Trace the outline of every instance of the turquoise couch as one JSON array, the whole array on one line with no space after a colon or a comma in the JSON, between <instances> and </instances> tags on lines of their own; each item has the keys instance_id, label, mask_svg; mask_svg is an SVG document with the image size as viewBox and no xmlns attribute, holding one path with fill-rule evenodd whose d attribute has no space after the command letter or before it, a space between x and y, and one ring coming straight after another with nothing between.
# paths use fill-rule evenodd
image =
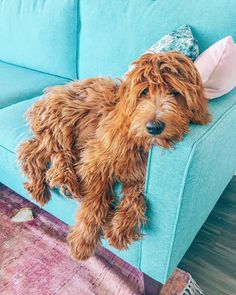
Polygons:
<instances>
[{"instance_id":1,"label":"turquoise couch","mask_svg":"<svg viewBox=\"0 0 236 295\"><path fill-rule=\"evenodd\" d=\"M205 50L208 46L227 35L232 35L236 40L236 0L200 0L196 1L180 0L80 0L0 0L0 156L0 181L27 199L31 199L22 186L23 180L16 162L16 151L18 144L31 135L23 115L33 102L39 99L43 89L48 86L62 84L72 80L101 75L121 77L130 63L165 34L183 24L191 25L194 35L199 41L200 51ZM178 264L236 170L236 90L224 96L209 102L213 120L208 126L191 126L189 135L172 150L164 150L154 146L150 152L146 180L146 194L148 202L148 224L143 229L144 239L135 243L126 251L118 251L112 248L103 240L104 246L123 259L158 281L165 283ZM52 199L44 208L68 224L72 224L77 204L73 201L64 198L55 190Z\"/></svg>"}]
</instances>

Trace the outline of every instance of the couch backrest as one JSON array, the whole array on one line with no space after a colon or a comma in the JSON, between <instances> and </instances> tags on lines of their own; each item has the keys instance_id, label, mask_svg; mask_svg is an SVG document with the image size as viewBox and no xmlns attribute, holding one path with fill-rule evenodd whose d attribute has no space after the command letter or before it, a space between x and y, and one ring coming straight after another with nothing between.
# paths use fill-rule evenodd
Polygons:
<instances>
[{"instance_id":1,"label":"couch backrest","mask_svg":"<svg viewBox=\"0 0 236 295\"><path fill-rule=\"evenodd\" d=\"M78 0L0 0L0 60L22 66L60 76L68 78L77 78L77 57L78 53L77 46L79 34L78 35L79 19Z\"/></svg>"},{"instance_id":2,"label":"couch backrest","mask_svg":"<svg viewBox=\"0 0 236 295\"><path fill-rule=\"evenodd\" d=\"M173 0L80 0L81 33L80 34L80 51L79 70L80 78L102 75L122 76L127 69L129 63L135 59L164 35L181 25L188 24L192 27L193 32L199 43L201 52L210 45L220 39L228 35L233 35L236 42L236 4L235 0Z\"/></svg>"},{"instance_id":3,"label":"couch backrest","mask_svg":"<svg viewBox=\"0 0 236 295\"><path fill-rule=\"evenodd\" d=\"M235 0L148 0L0 0L0 60L37 70L72 79L89 77L101 75L120 77L126 72L129 64L164 35L184 24L189 24L192 28L194 35L199 41L200 51L206 49L209 45L230 34L236 39L236 9Z\"/></svg>"}]
</instances>

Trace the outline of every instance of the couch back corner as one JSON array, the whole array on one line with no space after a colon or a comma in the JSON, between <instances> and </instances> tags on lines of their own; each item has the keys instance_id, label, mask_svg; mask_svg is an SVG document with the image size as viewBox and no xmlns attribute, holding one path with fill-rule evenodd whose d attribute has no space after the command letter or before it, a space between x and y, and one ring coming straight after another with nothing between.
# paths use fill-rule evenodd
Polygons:
<instances>
[{"instance_id":1,"label":"couch back corner","mask_svg":"<svg viewBox=\"0 0 236 295\"><path fill-rule=\"evenodd\" d=\"M77 65L79 29L79 0L30 0L0 0L0 60L13 64L67 78L74 79L78 77L78 69Z\"/></svg>"}]
</instances>

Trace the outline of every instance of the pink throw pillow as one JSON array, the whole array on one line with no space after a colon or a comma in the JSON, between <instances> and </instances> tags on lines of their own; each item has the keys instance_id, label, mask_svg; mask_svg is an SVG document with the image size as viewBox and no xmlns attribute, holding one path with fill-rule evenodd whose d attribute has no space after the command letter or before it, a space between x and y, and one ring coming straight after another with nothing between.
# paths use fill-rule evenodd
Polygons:
<instances>
[{"instance_id":1,"label":"pink throw pillow","mask_svg":"<svg viewBox=\"0 0 236 295\"><path fill-rule=\"evenodd\" d=\"M229 36L222 39L214 44L206 50L195 60L195 64L202 78L205 89L205 94L207 98L212 99L224 95L235 87L236 87L236 45L232 37Z\"/></svg>"}]
</instances>

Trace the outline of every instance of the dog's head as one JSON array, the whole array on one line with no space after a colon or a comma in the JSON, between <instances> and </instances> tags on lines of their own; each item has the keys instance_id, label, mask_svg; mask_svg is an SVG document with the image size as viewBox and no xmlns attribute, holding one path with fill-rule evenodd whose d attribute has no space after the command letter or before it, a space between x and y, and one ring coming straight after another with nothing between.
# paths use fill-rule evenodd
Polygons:
<instances>
[{"instance_id":1,"label":"dog's head","mask_svg":"<svg viewBox=\"0 0 236 295\"><path fill-rule=\"evenodd\" d=\"M188 126L190 122L201 124L207 124L210 120L210 116L207 109L207 101L204 95L202 82L198 72L191 60L175 50L164 53L147 53L134 62L132 68L126 75L120 86L119 95L122 101L124 110L128 115L130 119L130 133L136 140L138 144L148 146L152 144L156 144L167 148L171 147L174 143L181 140L184 134L188 133Z\"/></svg>"}]
</instances>

